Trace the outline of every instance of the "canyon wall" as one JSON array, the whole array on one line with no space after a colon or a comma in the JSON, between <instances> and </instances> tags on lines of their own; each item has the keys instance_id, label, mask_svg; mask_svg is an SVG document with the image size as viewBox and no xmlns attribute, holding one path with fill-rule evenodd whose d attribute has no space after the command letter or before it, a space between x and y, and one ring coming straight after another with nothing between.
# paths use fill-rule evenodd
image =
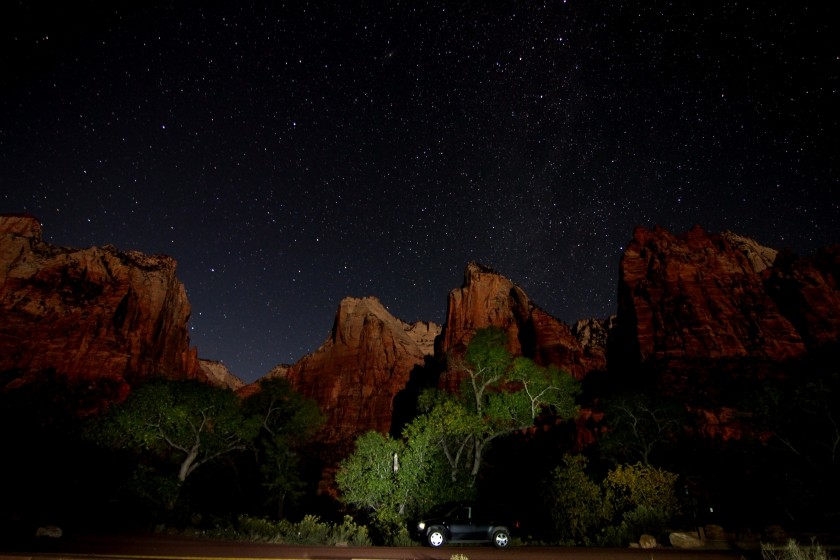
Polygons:
<instances>
[{"instance_id":1,"label":"canyon wall","mask_svg":"<svg viewBox=\"0 0 840 560\"><path fill-rule=\"evenodd\" d=\"M149 256L133 251L120 251L111 246L76 249L52 246L43 241L40 222L30 216L0 216L0 387L11 388L41 379L45 374L69 382L108 386L117 396L124 395L131 383L150 376L163 375L177 379L204 379L195 348L190 348L187 324L191 311L184 287L176 278L176 262L167 256Z\"/></svg>"},{"instance_id":2,"label":"canyon wall","mask_svg":"<svg viewBox=\"0 0 840 560\"><path fill-rule=\"evenodd\" d=\"M433 352L433 342L441 328L429 322L406 323L396 318L374 297L346 298L339 305L329 339L317 350L290 366L278 366L268 375L284 377L296 391L316 401L326 417L326 424L320 435L321 440L340 449L349 450L356 436L372 429L385 433L390 432L394 408L394 401L398 393L406 388L413 372L424 367L425 361Z\"/></svg>"}]
</instances>

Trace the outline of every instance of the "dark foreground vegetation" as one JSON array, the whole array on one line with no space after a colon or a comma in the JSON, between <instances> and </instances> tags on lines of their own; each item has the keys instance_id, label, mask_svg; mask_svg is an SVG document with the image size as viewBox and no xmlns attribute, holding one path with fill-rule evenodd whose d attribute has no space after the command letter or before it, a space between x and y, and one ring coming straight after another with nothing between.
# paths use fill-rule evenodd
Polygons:
<instances>
[{"instance_id":1,"label":"dark foreground vegetation","mask_svg":"<svg viewBox=\"0 0 840 560\"><path fill-rule=\"evenodd\" d=\"M416 545L412 532L415 520L443 502L474 500L503 511L518 529L516 543L624 547L648 534L667 545L670 531L715 528L722 539L785 539L785 531L825 532L836 527L840 494L837 489L840 409L837 370L817 366L787 378L727 387L743 429L730 437L711 437L699 430L686 402L651 385L629 388L608 376L579 384L566 373L511 356L504 348L504 334L493 329L479 332L461 357L451 356L445 375L459 376L461 390L447 394L431 388L417 392L416 409L393 434L367 433L357 439L354 452L340 463L316 436L323 420L315 405L294 393L282 379L264 380L261 391L243 400L227 390L192 382L159 379L137 384L128 398L104 411L95 405L110 394L108 386L70 385L45 372L41 382L0 391L0 420L4 460L0 463L3 497L0 507L0 538L34 534L38 527L57 526L64 531L93 532L165 529L210 536L305 544L363 544Z\"/></svg>"}]
</instances>

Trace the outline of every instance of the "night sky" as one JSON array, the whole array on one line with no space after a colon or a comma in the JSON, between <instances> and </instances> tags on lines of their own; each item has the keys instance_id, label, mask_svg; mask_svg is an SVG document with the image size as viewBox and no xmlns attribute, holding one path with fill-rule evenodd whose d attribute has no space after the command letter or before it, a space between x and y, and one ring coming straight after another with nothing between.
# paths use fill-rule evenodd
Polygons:
<instances>
[{"instance_id":1,"label":"night sky","mask_svg":"<svg viewBox=\"0 0 840 560\"><path fill-rule=\"evenodd\" d=\"M840 239L839 139L840 3L801 1L693 2L567 0L552 2L152 2L83 1L58 3L3 1L0 94L0 213L29 213L42 220L46 242L75 248L106 245L175 257L192 306L191 339L201 357L221 360L237 375L250 382L280 363L293 363L325 342L340 299L375 295L401 320L443 322L448 291L461 285L466 264L475 259L519 283L538 305L565 322L614 314L619 258L636 225L659 225L680 234L697 222L709 231L731 230L770 246L806 254Z\"/></svg>"}]
</instances>

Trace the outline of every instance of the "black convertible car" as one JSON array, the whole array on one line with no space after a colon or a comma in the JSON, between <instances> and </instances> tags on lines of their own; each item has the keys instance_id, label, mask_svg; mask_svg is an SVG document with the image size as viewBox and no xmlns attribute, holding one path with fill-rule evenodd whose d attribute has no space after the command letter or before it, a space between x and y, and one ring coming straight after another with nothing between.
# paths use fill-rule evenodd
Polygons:
<instances>
[{"instance_id":1,"label":"black convertible car","mask_svg":"<svg viewBox=\"0 0 840 560\"><path fill-rule=\"evenodd\" d=\"M439 547L447 543L491 543L497 548L505 548L509 546L511 538L509 526L496 520L484 509L475 504L467 503L446 505L430 518L419 521L416 528L417 534L421 541L432 547Z\"/></svg>"}]
</instances>

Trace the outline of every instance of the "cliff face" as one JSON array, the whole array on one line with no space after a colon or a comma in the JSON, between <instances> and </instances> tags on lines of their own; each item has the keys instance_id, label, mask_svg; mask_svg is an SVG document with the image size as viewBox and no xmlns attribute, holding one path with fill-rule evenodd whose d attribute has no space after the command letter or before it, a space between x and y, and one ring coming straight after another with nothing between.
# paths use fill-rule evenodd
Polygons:
<instances>
[{"instance_id":1,"label":"cliff face","mask_svg":"<svg viewBox=\"0 0 840 560\"><path fill-rule=\"evenodd\" d=\"M812 352L830 352L836 349L840 340L840 292L837 287L840 280L840 243L821 249L815 256L800 258L790 255L781 255L770 270L766 271L763 277L767 291L777 304L780 310L789 319Z\"/></svg>"},{"instance_id":2,"label":"cliff face","mask_svg":"<svg viewBox=\"0 0 840 560\"><path fill-rule=\"evenodd\" d=\"M377 430L386 434L391 428L394 397L406 387L413 369L424 366L425 358L433 353L433 341L441 329L433 323L423 322L408 324L392 316L375 297L360 298L346 298L340 303L330 337L318 350L290 366L279 366L269 374L285 377L296 391L316 401L326 417L326 423L322 436L324 443L348 447L357 435L369 430Z\"/></svg>"},{"instance_id":3,"label":"cliff face","mask_svg":"<svg viewBox=\"0 0 840 560\"><path fill-rule=\"evenodd\" d=\"M80 250L52 246L42 241L40 223L34 218L22 216L0 216L0 359L1 385L10 388L38 379L44 371L70 382L97 382L108 379L123 395L131 381L154 375L164 375L174 378L204 378L195 349L190 349L187 325L191 310L183 285L176 279L176 262L167 256L149 256L136 252L122 252L110 246Z\"/></svg>"},{"instance_id":4,"label":"cliff face","mask_svg":"<svg viewBox=\"0 0 840 560\"><path fill-rule=\"evenodd\" d=\"M214 360L200 359L200 366L203 374L211 384L221 387L227 388L233 391L238 391L246 386L245 382L230 372L228 368L223 363Z\"/></svg>"},{"instance_id":5,"label":"cliff face","mask_svg":"<svg viewBox=\"0 0 840 560\"><path fill-rule=\"evenodd\" d=\"M728 233L714 235L696 227L682 236L660 229L637 229L621 260L615 354L611 354L611 370L630 377L636 368L653 374L663 392L679 397L697 420L697 429L706 436L727 439L740 437L746 429L734 412L768 378L785 379L813 369L824 369L840 346L840 295L836 289L840 271L840 245L825 248L815 256L801 258L762 247L752 240Z\"/></svg>"},{"instance_id":6,"label":"cliff face","mask_svg":"<svg viewBox=\"0 0 840 560\"><path fill-rule=\"evenodd\" d=\"M552 364L566 370L579 379L592 371L606 368L605 347L589 339L585 346L572 332L569 326L553 317L535 305L521 288L505 277L475 262L467 265L463 287L451 291L449 295L446 322L436 350L438 356L461 349L469 342L476 330L488 327L499 327L506 331L509 351L515 355L525 355L544 365Z\"/></svg>"},{"instance_id":7,"label":"cliff face","mask_svg":"<svg viewBox=\"0 0 840 560\"><path fill-rule=\"evenodd\" d=\"M765 289L762 277L750 259L723 236L706 234L699 226L677 237L661 228L650 230L638 227L620 262L618 325L624 357L632 363L666 362L672 367L682 362L752 358L764 361L782 362L805 357L807 350L804 340Z\"/></svg>"}]
</instances>

